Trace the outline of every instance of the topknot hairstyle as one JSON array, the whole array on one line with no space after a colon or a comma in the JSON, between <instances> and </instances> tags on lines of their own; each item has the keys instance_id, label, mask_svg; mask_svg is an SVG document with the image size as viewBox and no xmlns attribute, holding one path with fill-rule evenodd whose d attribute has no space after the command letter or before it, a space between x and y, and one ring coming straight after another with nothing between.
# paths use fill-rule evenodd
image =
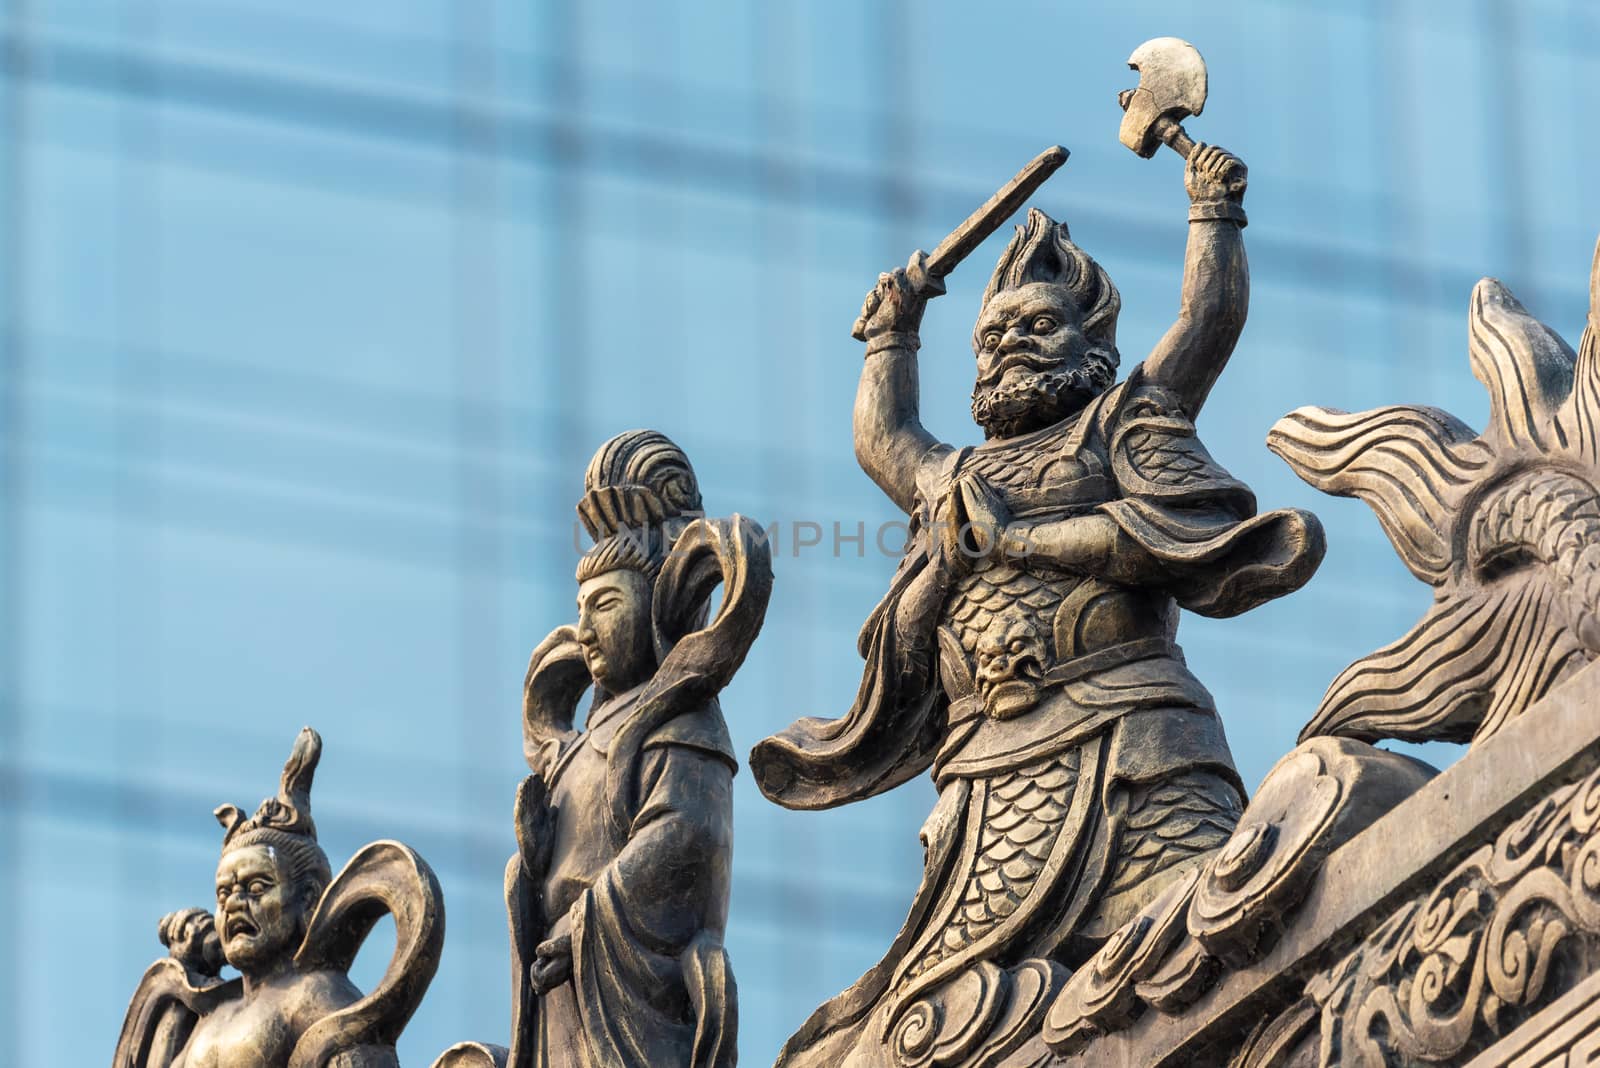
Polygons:
<instances>
[{"instance_id":1,"label":"topknot hairstyle","mask_svg":"<svg viewBox=\"0 0 1600 1068\"><path fill-rule=\"evenodd\" d=\"M225 830L222 847L222 855L249 846L267 846L286 861L291 879L304 890L312 902L320 897L332 879L331 866L317 839L317 834L310 807L310 792L322 749L321 737L311 727L305 727L299 734L283 771L277 796L265 800L248 820L237 806L226 804L214 810L216 817Z\"/></svg>"},{"instance_id":2,"label":"topknot hairstyle","mask_svg":"<svg viewBox=\"0 0 1600 1068\"><path fill-rule=\"evenodd\" d=\"M621 567L641 572L653 580L678 533L702 511L698 481L685 453L665 435L651 430L631 430L609 440L596 451L585 474L585 495L576 508L580 518L597 544L579 562L577 577L579 582Z\"/></svg>"}]
</instances>

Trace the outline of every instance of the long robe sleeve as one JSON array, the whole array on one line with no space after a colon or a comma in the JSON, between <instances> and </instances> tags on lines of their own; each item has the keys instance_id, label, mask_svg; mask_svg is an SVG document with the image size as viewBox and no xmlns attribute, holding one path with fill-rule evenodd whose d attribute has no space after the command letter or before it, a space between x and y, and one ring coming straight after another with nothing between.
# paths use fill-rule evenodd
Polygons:
<instances>
[{"instance_id":1,"label":"long robe sleeve","mask_svg":"<svg viewBox=\"0 0 1600 1068\"><path fill-rule=\"evenodd\" d=\"M1301 587L1315 571L1326 547L1321 526L1313 514L1296 509L1283 509L1257 515L1254 494L1211 459L1177 400L1163 389L1139 384L1137 378L1121 387L1123 395L1105 409L1112 418L1107 434L1112 471L1121 495L1100 507L1162 570L1151 584L1165 586L1183 607L1207 616L1231 617Z\"/></svg>"}]
</instances>

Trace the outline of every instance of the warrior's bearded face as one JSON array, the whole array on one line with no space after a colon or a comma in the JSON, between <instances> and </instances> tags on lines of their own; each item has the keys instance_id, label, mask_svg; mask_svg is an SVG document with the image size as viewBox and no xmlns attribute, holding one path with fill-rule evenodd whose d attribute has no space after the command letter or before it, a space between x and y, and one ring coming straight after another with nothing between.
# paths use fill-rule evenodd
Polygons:
<instances>
[{"instance_id":1,"label":"warrior's bearded face","mask_svg":"<svg viewBox=\"0 0 1600 1068\"><path fill-rule=\"evenodd\" d=\"M268 845L260 844L231 849L222 856L216 876L217 904L216 927L227 962L245 975L260 975L293 955L304 933L310 896L293 876L288 861Z\"/></svg>"},{"instance_id":2,"label":"warrior's bearded face","mask_svg":"<svg viewBox=\"0 0 1600 1068\"><path fill-rule=\"evenodd\" d=\"M975 328L973 341L978 371L971 404L974 418L990 438L1013 436L1046 427L1074 413L1111 385L1115 374L1114 358L1083 331L1083 315L1071 290L1057 284L1037 282L998 292L986 303Z\"/></svg>"},{"instance_id":3,"label":"warrior's bearded face","mask_svg":"<svg viewBox=\"0 0 1600 1068\"><path fill-rule=\"evenodd\" d=\"M588 669L597 684L612 694L624 693L648 680L655 667L650 621L652 583L648 576L630 568L616 568L582 581L579 588L577 636Z\"/></svg>"}]
</instances>

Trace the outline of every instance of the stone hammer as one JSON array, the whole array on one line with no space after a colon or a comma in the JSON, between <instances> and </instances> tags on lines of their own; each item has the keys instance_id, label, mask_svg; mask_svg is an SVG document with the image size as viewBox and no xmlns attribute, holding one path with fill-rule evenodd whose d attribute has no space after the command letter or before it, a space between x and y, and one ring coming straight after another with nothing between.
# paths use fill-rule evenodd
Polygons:
<instances>
[{"instance_id":1,"label":"stone hammer","mask_svg":"<svg viewBox=\"0 0 1600 1068\"><path fill-rule=\"evenodd\" d=\"M1183 119L1202 112L1207 96L1207 70L1203 58L1193 45L1174 36L1151 39L1139 46L1128 59L1129 67L1140 72L1139 86L1119 93L1119 102L1125 113L1118 134L1122 143L1142 158L1150 158L1164 142L1186 160L1196 144L1180 125Z\"/></svg>"}]
</instances>

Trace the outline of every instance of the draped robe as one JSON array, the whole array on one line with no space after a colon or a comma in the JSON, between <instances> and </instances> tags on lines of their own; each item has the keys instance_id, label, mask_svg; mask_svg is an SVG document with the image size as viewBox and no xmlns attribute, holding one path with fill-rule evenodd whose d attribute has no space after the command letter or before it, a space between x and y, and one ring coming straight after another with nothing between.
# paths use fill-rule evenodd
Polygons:
<instances>
[{"instance_id":1,"label":"draped robe","mask_svg":"<svg viewBox=\"0 0 1600 1068\"><path fill-rule=\"evenodd\" d=\"M603 802L612 750L641 711L636 694L621 696L596 709L586 730L552 751L545 771L556 846L541 888L542 912L572 936L573 977L539 999L534 1063L540 1068L648 1068L655 1065L709 1068L732 1064L734 1032L732 982L721 943L727 916L733 775L736 767L727 730L714 697L635 739L636 791L624 804L625 832L611 826L612 809Z\"/></svg>"}]
</instances>

